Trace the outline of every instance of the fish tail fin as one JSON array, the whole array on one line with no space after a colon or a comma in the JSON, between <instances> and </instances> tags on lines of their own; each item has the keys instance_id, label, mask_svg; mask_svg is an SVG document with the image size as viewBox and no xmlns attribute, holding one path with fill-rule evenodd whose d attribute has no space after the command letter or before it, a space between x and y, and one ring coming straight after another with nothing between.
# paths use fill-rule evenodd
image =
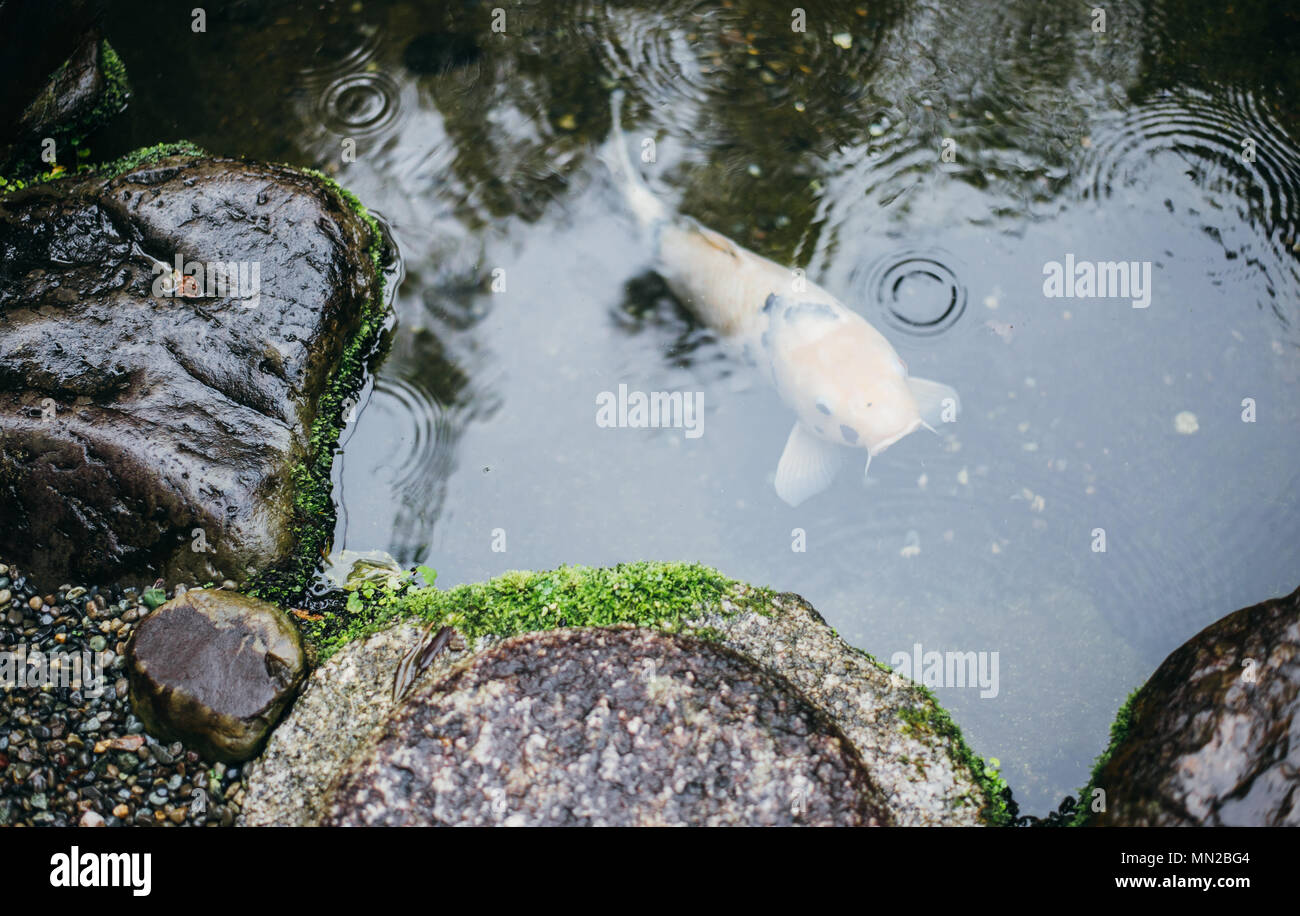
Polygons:
<instances>
[{"instance_id":1,"label":"fish tail fin","mask_svg":"<svg viewBox=\"0 0 1300 916\"><path fill-rule=\"evenodd\" d=\"M614 148L612 159L607 155L603 157L614 176L629 206L644 229L650 229L667 218L668 214L665 206L651 191L635 168L628 153L621 125L622 89L616 89L611 95L611 142Z\"/></svg>"}]
</instances>

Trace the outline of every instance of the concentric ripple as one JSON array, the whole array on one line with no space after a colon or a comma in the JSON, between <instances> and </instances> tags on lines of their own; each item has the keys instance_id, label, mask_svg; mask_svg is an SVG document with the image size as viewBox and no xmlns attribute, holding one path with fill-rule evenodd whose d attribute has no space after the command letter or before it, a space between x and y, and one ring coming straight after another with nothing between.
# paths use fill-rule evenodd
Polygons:
<instances>
[{"instance_id":1,"label":"concentric ripple","mask_svg":"<svg viewBox=\"0 0 1300 916\"><path fill-rule=\"evenodd\" d=\"M308 57L310 63L299 71L300 82L304 85L317 87L328 84L347 74L362 71L375 56L382 42L381 30L376 27L363 24L323 31L320 35L313 54Z\"/></svg>"},{"instance_id":2,"label":"concentric ripple","mask_svg":"<svg viewBox=\"0 0 1300 916\"><path fill-rule=\"evenodd\" d=\"M873 303L890 327L904 333L916 336L934 336L949 330L959 321L965 310L967 299L966 288L946 262L948 257L942 253L905 252L877 262L866 274L865 281L851 280L852 287L866 293L867 300Z\"/></svg>"},{"instance_id":3,"label":"concentric ripple","mask_svg":"<svg viewBox=\"0 0 1300 916\"><path fill-rule=\"evenodd\" d=\"M1300 151L1268 110L1253 94L1234 87L1212 93L1190 89L1164 93L1116 116L1093 131L1091 149L1083 167L1082 197L1100 200L1147 185L1152 169L1169 166L1168 153L1180 157L1176 165L1206 190L1229 193L1248 201L1251 218L1271 228L1285 226L1287 235L1294 235L1300 198Z\"/></svg>"},{"instance_id":4,"label":"concentric ripple","mask_svg":"<svg viewBox=\"0 0 1300 916\"><path fill-rule=\"evenodd\" d=\"M446 413L423 387L408 379L381 376L376 382L369 404L365 406L360 433L371 429L383 440L385 456L373 470L396 490L424 490L432 481L444 478L451 467L451 455L448 446L452 437Z\"/></svg>"},{"instance_id":5,"label":"concentric ripple","mask_svg":"<svg viewBox=\"0 0 1300 916\"><path fill-rule=\"evenodd\" d=\"M822 16L811 10L802 19L803 30L795 32L792 10L784 10L778 15L756 16L742 5L693 0L672 0L642 9L627 8L606 0L566 5L566 20L557 25L586 41L602 75L627 87L659 110L660 119L681 127L692 126L703 110L765 109L787 101L818 107L830 99L836 107L866 94L879 42L888 24L899 15L900 4L891 1L862 7L847 16Z\"/></svg>"},{"instance_id":6,"label":"concentric ripple","mask_svg":"<svg viewBox=\"0 0 1300 916\"><path fill-rule=\"evenodd\" d=\"M400 108L400 94L397 84L387 75L377 72L359 72L341 76L326 88L319 99L319 119L332 132L353 136L366 136L380 133L394 121Z\"/></svg>"}]
</instances>

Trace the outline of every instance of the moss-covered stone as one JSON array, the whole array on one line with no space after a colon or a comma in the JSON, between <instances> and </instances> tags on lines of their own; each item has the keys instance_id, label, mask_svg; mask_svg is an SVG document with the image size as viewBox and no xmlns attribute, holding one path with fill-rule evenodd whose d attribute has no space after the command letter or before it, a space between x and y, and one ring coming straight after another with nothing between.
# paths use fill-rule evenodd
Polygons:
<instances>
[{"instance_id":1,"label":"moss-covered stone","mask_svg":"<svg viewBox=\"0 0 1300 916\"><path fill-rule=\"evenodd\" d=\"M13 130L11 142L0 142L0 170L8 174L10 181L33 178L52 166L41 159L44 141L53 140L57 163L51 167L58 174L75 171L82 160L91 155L85 141L91 133L105 124L125 107L130 92L125 67L107 40L96 40L85 44L55 70L45 88L27 107Z\"/></svg>"},{"instance_id":2,"label":"moss-covered stone","mask_svg":"<svg viewBox=\"0 0 1300 916\"><path fill-rule=\"evenodd\" d=\"M22 320L5 326L14 346L10 378L27 379L27 390L12 392L26 407L44 397L57 402L57 424L34 423L22 410L8 412L3 472L17 481L0 495L0 506L41 497L46 501L24 517L44 519L58 543L58 557L35 540L10 547L34 553L28 563L40 575L63 576L56 564L91 563L82 573L91 578L163 578L189 584L227 577L249 583L253 593L291 604L310 580L333 526L330 473L346 402L358 389L385 316L382 232L356 198L325 177L290 167L212 159L191 144L177 142L139 150L112 162L0 185L11 214L44 212L62 200L92 228L56 234L49 244L101 249L95 258L43 260L43 219L7 220L11 269L0 269L0 304ZM181 251L216 261L253 260L262 266L274 311L256 313L218 303L219 318L186 297L160 303L149 294L150 261L114 234L128 223L130 235L163 252ZM59 437L65 428L118 460L85 463L83 490L73 500L103 510L91 520L117 525L111 537L96 537L89 525L61 524L65 505L49 495L58 487L23 487L18 476L45 473L27 443ZM228 206L211 208L212 199L235 200L246 214L265 213L272 188L287 235L279 239ZM115 411L100 418L101 405L71 399L96 384L100 402L111 393ZM98 327L130 324L109 346L91 339ZM205 529L210 552L188 550L193 528ZM73 286L103 291L69 303L59 291ZM131 282L95 285L103 271L117 271ZM227 407L194 413L194 407L215 398ZM74 545L64 533L84 531L90 545ZM290 331L283 341L265 336L279 326ZM196 205L210 210L202 222L190 218ZM212 430L195 426L198 414L212 419ZM132 374L123 369L134 356L140 368ZM72 320L91 309L95 322ZM45 311L27 308L33 302L49 304Z\"/></svg>"},{"instance_id":3,"label":"moss-covered stone","mask_svg":"<svg viewBox=\"0 0 1300 916\"><path fill-rule=\"evenodd\" d=\"M274 736L250 784L250 823L311 823L326 787L393 707L394 678L404 655L423 644L435 624L456 627L466 647L444 651L416 680L428 684L473 655L517 634L567 627L632 625L682 633L720 643L784 676L831 717L857 747L888 800L896 824L1001 825L1014 817L1014 803L993 762L977 757L933 695L862 652L846 645L808 603L797 596L749 586L698 564L638 562L610 568L566 567L543 572L512 571L489 581L439 591L395 570L391 578L367 576L349 584L347 608L303 625L322 661L290 717ZM420 566L419 577L431 583L435 573Z\"/></svg>"}]
</instances>

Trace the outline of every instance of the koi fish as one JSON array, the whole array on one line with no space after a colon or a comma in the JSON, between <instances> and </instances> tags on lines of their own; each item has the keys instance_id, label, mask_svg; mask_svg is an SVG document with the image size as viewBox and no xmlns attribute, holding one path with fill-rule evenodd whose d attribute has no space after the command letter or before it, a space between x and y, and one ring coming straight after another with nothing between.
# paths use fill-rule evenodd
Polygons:
<instances>
[{"instance_id":1,"label":"koi fish","mask_svg":"<svg viewBox=\"0 0 1300 916\"><path fill-rule=\"evenodd\" d=\"M644 235L652 241L654 266L675 296L702 321L755 360L796 418L777 467L775 489L780 498L793 507L829 486L847 454L845 447L867 450L866 474L872 458L919 428L930 428L960 411L959 394L949 385L910 376L906 365L879 331L820 286L685 216L674 214L654 195L632 165L621 130L621 91L614 91L611 101L613 158L608 163Z\"/></svg>"}]
</instances>

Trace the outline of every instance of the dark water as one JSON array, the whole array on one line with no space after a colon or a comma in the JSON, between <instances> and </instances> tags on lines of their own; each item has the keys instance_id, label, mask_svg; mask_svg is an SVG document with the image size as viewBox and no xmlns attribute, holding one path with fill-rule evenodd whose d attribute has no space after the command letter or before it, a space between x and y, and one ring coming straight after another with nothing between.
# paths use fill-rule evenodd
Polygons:
<instances>
[{"instance_id":1,"label":"dark water","mask_svg":"<svg viewBox=\"0 0 1300 916\"><path fill-rule=\"evenodd\" d=\"M172 4L120 3L109 31L135 81L131 114L106 143L122 148L186 136L213 151L315 166L334 174L386 220L404 256L392 347L348 428L336 472L340 513L335 549L388 550L402 563L429 562L445 586L520 568L644 559L697 559L734 576L805 594L847 639L883 658L922 648L999 653L998 697L956 686L937 689L978 752L998 758L1024 809L1040 813L1083 782L1119 701L1183 640L1230 610L1294 589L1300 575L1295 453L1300 446L1297 215L1300 181L1295 109L1300 21L1264 3L1109 3L1105 33L1093 32L1090 5L1044 2L815 4L802 34L791 31L790 4L737 2L553 3L506 7L505 33L492 33L492 4L371 3L238 3L211 13L203 35ZM664 294L598 157L611 87L626 89L625 127L634 150L655 141L647 179L676 208L819 281L884 331L914 373L957 386L966 412L939 437L914 434L874 461L866 482L856 461L825 493L792 510L776 498L771 480L793 417L777 397ZM703 391L705 432L598 428L595 397L622 384L639 391ZM1066 258L1151 262L1151 301L1045 298L1043 265ZM792 551L792 529L806 531L807 551ZM1254 398L1256 422L1243 422L1243 399ZM1096 528L1105 529L1107 552L1092 550Z\"/></svg>"}]
</instances>

